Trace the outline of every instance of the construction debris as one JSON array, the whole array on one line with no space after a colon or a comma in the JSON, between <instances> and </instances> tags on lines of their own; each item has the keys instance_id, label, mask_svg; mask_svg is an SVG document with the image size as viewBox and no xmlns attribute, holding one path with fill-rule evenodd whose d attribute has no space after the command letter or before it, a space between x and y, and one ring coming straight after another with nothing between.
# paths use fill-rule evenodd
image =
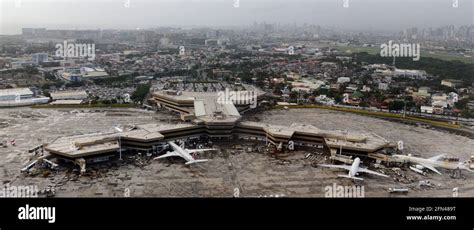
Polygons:
<instances>
[{"instance_id":1,"label":"construction debris","mask_svg":"<svg viewBox=\"0 0 474 230\"><path fill-rule=\"evenodd\" d=\"M86 172L86 162L84 158L79 158L75 160L75 164L77 164L80 168L80 173L83 174Z\"/></svg>"},{"instance_id":2,"label":"construction debris","mask_svg":"<svg viewBox=\"0 0 474 230\"><path fill-rule=\"evenodd\" d=\"M419 181L418 186L421 187L432 187L432 185L430 181L428 180L421 180L423 181Z\"/></svg>"},{"instance_id":3,"label":"construction debris","mask_svg":"<svg viewBox=\"0 0 474 230\"><path fill-rule=\"evenodd\" d=\"M38 192L40 194L38 195L43 195L47 197L54 197L56 193L55 188L54 186L50 185L49 185L44 189L43 189Z\"/></svg>"},{"instance_id":4,"label":"construction debris","mask_svg":"<svg viewBox=\"0 0 474 230\"><path fill-rule=\"evenodd\" d=\"M26 173L34 166L35 166L38 161L39 160L35 160L31 162L19 171L21 171L21 173Z\"/></svg>"},{"instance_id":5,"label":"construction debris","mask_svg":"<svg viewBox=\"0 0 474 230\"><path fill-rule=\"evenodd\" d=\"M399 168L391 168L392 170L395 174L393 178L394 178L394 181L399 182L406 184L412 183L414 182L414 178L411 176L405 173Z\"/></svg>"}]
</instances>

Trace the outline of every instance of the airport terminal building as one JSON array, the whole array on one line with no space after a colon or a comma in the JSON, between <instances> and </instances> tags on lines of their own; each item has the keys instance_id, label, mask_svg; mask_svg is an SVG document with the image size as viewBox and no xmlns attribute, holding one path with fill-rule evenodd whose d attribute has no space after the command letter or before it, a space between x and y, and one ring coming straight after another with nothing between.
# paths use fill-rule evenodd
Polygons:
<instances>
[{"instance_id":1,"label":"airport terminal building","mask_svg":"<svg viewBox=\"0 0 474 230\"><path fill-rule=\"evenodd\" d=\"M204 138L217 139L236 139L260 141L282 148L287 148L291 145L296 147L323 148L333 155L337 155L342 152L358 155L368 155L372 153L372 157L377 159L377 152L390 145L388 141L376 134L351 131L338 131L322 130L311 125L301 124L293 124L289 126L272 125L253 122L241 121L241 116L239 110L247 110L249 105L241 104L237 107L233 104L220 104L215 97L208 93L178 94L174 92L155 92L152 99L157 105L178 113L188 122L180 124L149 124L137 125L122 132L110 133L96 133L84 135L61 137L46 145L45 150L61 158L73 161L85 167L85 163L91 163L106 160L116 156L123 151L133 151L145 153L156 153L163 149L167 142L175 140L182 140L186 141Z\"/></svg>"}]
</instances>

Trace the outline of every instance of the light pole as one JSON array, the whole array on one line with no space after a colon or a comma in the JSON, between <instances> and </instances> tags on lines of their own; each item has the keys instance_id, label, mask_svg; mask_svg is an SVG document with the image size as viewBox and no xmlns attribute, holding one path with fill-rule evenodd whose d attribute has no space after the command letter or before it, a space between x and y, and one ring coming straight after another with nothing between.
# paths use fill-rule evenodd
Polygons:
<instances>
[{"instance_id":1,"label":"light pole","mask_svg":"<svg viewBox=\"0 0 474 230\"><path fill-rule=\"evenodd\" d=\"M121 140L121 133L119 136L119 160L122 161L122 155Z\"/></svg>"},{"instance_id":2,"label":"light pole","mask_svg":"<svg viewBox=\"0 0 474 230\"><path fill-rule=\"evenodd\" d=\"M406 116L406 113L407 101L406 102L407 98L405 96L404 101L404 107L403 118L407 117Z\"/></svg>"}]
</instances>

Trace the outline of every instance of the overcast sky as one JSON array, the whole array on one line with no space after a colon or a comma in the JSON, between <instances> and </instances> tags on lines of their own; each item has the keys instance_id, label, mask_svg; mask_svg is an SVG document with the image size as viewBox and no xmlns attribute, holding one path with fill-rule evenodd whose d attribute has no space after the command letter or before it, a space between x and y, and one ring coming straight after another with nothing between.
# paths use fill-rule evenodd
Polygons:
<instances>
[{"instance_id":1,"label":"overcast sky","mask_svg":"<svg viewBox=\"0 0 474 230\"><path fill-rule=\"evenodd\" d=\"M453 5L455 0L349 0L349 8L343 8L343 0L130 0L130 6L126 7L126 0L0 0L0 34L12 34L21 33L21 27L45 27L51 29L143 29L162 26L227 26L250 25L254 22L312 24L335 27L345 29L368 30L391 30L396 31L411 27L435 27L449 25L472 25L474 21L474 5L472 0L459 0L457 9ZM239 7L234 7L234 1L239 1Z\"/></svg>"}]
</instances>

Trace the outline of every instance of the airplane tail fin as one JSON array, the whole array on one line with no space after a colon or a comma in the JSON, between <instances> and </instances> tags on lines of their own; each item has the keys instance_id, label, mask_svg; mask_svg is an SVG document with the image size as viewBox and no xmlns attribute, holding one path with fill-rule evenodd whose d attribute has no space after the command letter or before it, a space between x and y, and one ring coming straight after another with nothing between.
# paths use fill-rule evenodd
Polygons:
<instances>
[{"instance_id":1,"label":"airplane tail fin","mask_svg":"<svg viewBox=\"0 0 474 230\"><path fill-rule=\"evenodd\" d=\"M201 159L199 160L195 160L186 162L185 165L189 165L192 164L206 162L210 160L206 159Z\"/></svg>"},{"instance_id":2,"label":"airplane tail fin","mask_svg":"<svg viewBox=\"0 0 474 230\"><path fill-rule=\"evenodd\" d=\"M357 177L346 175L338 175L338 177L342 177L350 179L358 180L362 180L361 181L365 179L358 177Z\"/></svg>"},{"instance_id":3,"label":"airplane tail fin","mask_svg":"<svg viewBox=\"0 0 474 230\"><path fill-rule=\"evenodd\" d=\"M462 169L470 172L474 172L474 170L471 169L471 163L469 162L462 162L464 163L459 163L458 166L459 169Z\"/></svg>"},{"instance_id":4,"label":"airplane tail fin","mask_svg":"<svg viewBox=\"0 0 474 230\"><path fill-rule=\"evenodd\" d=\"M470 167L465 165L462 167L460 168L470 172L474 172L474 170L470 169Z\"/></svg>"}]
</instances>

